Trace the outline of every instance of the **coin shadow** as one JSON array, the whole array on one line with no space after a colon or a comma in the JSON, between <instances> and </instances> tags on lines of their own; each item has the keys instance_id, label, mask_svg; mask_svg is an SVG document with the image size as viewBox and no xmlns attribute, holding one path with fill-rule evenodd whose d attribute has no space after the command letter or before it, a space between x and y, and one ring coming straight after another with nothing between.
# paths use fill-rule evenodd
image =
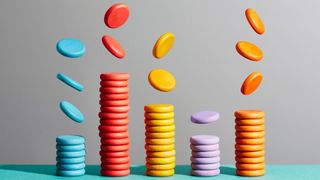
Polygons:
<instances>
[{"instance_id":1,"label":"coin shadow","mask_svg":"<svg viewBox=\"0 0 320 180\"><path fill-rule=\"evenodd\" d=\"M190 165L177 165L175 168L175 174L185 175L190 176L190 172L191 168Z\"/></svg>"},{"instance_id":2,"label":"coin shadow","mask_svg":"<svg viewBox=\"0 0 320 180\"><path fill-rule=\"evenodd\" d=\"M96 176L100 176L100 166L98 165L86 165L85 171L86 169L86 174Z\"/></svg>"},{"instance_id":3,"label":"coin shadow","mask_svg":"<svg viewBox=\"0 0 320 180\"><path fill-rule=\"evenodd\" d=\"M234 167L222 166L221 165L220 170L221 174L229 175L236 176L236 169Z\"/></svg>"},{"instance_id":4,"label":"coin shadow","mask_svg":"<svg viewBox=\"0 0 320 180\"><path fill-rule=\"evenodd\" d=\"M146 174L145 175L146 170L145 166L139 165L132 165L130 168L130 174L138 175L141 176L145 176Z\"/></svg>"},{"instance_id":5,"label":"coin shadow","mask_svg":"<svg viewBox=\"0 0 320 180\"><path fill-rule=\"evenodd\" d=\"M20 171L23 172L39 174L50 175L56 175L56 170L55 166L51 165L2 165L1 167L0 165L0 169L16 171Z\"/></svg>"}]
</instances>

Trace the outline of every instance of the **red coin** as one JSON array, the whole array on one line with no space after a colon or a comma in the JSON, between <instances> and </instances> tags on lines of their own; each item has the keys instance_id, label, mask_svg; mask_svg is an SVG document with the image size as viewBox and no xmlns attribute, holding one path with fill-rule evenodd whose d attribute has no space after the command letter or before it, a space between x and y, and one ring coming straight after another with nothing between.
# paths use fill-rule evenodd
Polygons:
<instances>
[{"instance_id":1,"label":"red coin","mask_svg":"<svg viewBox=\"0 0 320 180\"><path fill-rule=\"evenodd\" d=\"M125 94L100 94L100 99L103 100L127 100L129 98L129 94L127 93L123 93Z\"/></svg>"},{"instance_id":2,"label":"red coin","mask_svg":"<svg viewBox=\"0 0 320 180\"><path fill-rule=\"evenodd\" d=\"M114 107L108 106L104 106L106 107L100 107L100 111L102 112L111 113L125 113L129 112L130 108L129 106L118 106Z\"/></svg>"},{"instance_id":3,"label":"red coin","mask_svg":"<svg viewBox=\"0 0 320 180\"><path fill-rule=\"evenodd\" d=\"M130 174L130 169L126 169L128 170L101 170L101 175L104 176L112 176L114 177L127 176Z\"/></svg>"},{"instance_id":4,"label":"red coin","mask_svg":"<svg viewBox=\"0 0 320 180\"><path fill-rule=\"evenodd\" d=\"M129 11L129 7L126 5L122 3L119 3L112 5L107 11L105 15L104 20L105 24L110 28L117 28L121 26L126 22L128 18L130 13Z\"/></svg>"},{"instance_id":5,"label":"red coin","mask_svg":"<svg viewBox=\"0 0 320 180\"><path fill-rule=\"evenodd\" d=\"M100 120L100 125L118 126L127 125L129 124L129 119L117 119L113 120L111 119L109 120Z\"/></svg>"},{"instance_id":6,"label":"red coin","mask_svg":"<svg viewBox=\"0 0 320 180\"><path fill-rule=\"evenodd\" d=\"M126 80L120 81L112 81L109 80L105 81L100 81L100 85L103 87L126 87L128 86L128 82L127 80L125 81Z\"/></svg>"},{"instance_id":7,"label":"red coin","mask_svg":"<svg viewBox=\"0 0 320 180\"><path fill-rule=\"evenodd\" d=\"M131 76L127 73L124 73L116 72L114 73L104 73L100 74L100 79L104 81L125 81L129 79L130 77Z\"/></svg>"},{"instance_id":8,"label":"red coin","mask_svg":"<svg viewBox=\"0 0 320 180\"><path fill-rule=\"evenodd\" d=\"M128 138L124 138L120 139L100 139L101 144L106 145L126 145L130 143L130 139Z\"/></svg>"},{"instance_id":9,"label":"red coin","mask_svg":"<svg viewBox=\"0 0 320 180\"><path fill-rule=\"evenodd\" d=\"M122 46L114 39L111 36L105 35L102 38L102 42L108 51L116 57L121 59L124 58L126 53L125 52Z\"/></svg>"},{"instance_id":10,"label":"red coin","mask_svg":"<svg viewBox=\"0 0 320 180\"><path fill-rule=\"evenodd\" d=\"M100 112L99 115L100 118L103 119L123 119L128 118L128 113L106 113Z\"/></svg>"},{"instance_id":11,"label":"red coin","mask_svg":"<svg viewBox=\"0 0 320 180\"><path fill-rule=\"evenodd\" d=\"M129 100L127 99L125 100L114 100L106 101L100 100L99 102L101 106L129 106Z\"/></svg>"},{"instance_id":12,"label":"red coin","mask_svg":"<svg viewBox=\"0 0 320 180\"><path fill-rule=\"evenodd\" d=\"M101 164L102 171L103 170L126 170L130 168L130 164L128 163L125 163L121 164Z\"/></svg>"},{"instance_id":13,"label":"red coin","mask_svg":"<svg viewBox=\"0 0 320 180\"><path fill-rule=\"evenodd\" d=\"M109 138L113 139L124 138L129 137L129 135L128 131L125 131L125 132L109 133L99 133L99 136L102 138Z\"/></svg>"},{"instance_id":14,"label":"red coin","mask_svg":"<svg viewBox=\"0 0 320 180\"><path fill-rule=\"evenodd\" d=\"M99 127L98 127L100 131L100 132L105 133L121 132L127 131L128 130L128 126L124 125L126 126L109 126L99 125Z\"/></svg>"},{"instance_id":15,"label":"red coin","mask_svg":"<svg viewBox=\"0 0 320 180\"><path fill-rule=\"evenodd\" d=\"M104 164L121 164L130 162L130 160L129 156L125 156L125 157L114 158L104 157L101 158L101 162Z\"/></svg>"},{"instance_id":16,"label":"red coin","mask_svg":"<svg viewBox=\"0 0 320 180\"><path fill-rule=\"evenodd\" d=\"M110 152L109 151L113 152L124 151L128 151L130 146L129 144L125 145L113 146L101 145L100 148L102 151L106 151Z\"/></svg>"},{"instance_id":17,"label":"red coin","mask_svg":"<svg viewBox=\"0 0 320 180\"><path fill-rule=\"evenodd\" d=\"M125 151L113 152L100 151L99 153L101 157L111 157L115 158L118 157L122 157L129 156L129 151Z\"/></svg>"},{"instance_id":18,"label":"red coin","mask_svg":"<svg viewBox=\"0 0 320 180\"><path fill-rule=\"evenodd\" d=\"M129 92L129 88L127 87L102 87L99 89L101 93L112 94L120 94L127 93Z\"/></svg>"}]
</instances>

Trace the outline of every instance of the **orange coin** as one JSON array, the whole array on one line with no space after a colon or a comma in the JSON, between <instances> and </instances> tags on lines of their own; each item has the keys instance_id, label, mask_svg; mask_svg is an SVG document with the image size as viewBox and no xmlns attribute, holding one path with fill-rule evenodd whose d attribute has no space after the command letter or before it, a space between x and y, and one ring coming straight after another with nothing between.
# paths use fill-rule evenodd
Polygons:
<instances>
[{"instance_id":1,"label":"orange coin","mask_svg":"<svg viewBox=\"0 0 320 180\"><path fill-rule=\"evenodd\" d=\"M260 110L237 110L234 115L236 115L234 116L238 119L254 119L263 118L264 116L264 112Z\"/></svg>"},{"instance_id":2,"label":"orange coin","mask_svg":"<svg viewBox=\"0 0 320 180\"><path fill-rule=\"evenodd\" d=\"M236 132L235 134L237 138L246 138L250 139L255 138L263 138L265 133L263 132L265 131L261 131L259 132Z\"/></svg>"},{"instance_id":3,"label":"orange coin","mask_svg":"<svg viewBox=\"0 0 320 180\"><path fill-rule=\"evenodd\" d=\"M263 144L265 140L264 139L264 138L247 139L240 138L236 138L236 142L237 144L250 145L256 145Z\"/></svg>"},{"instance_id":4,"label":"orange coin","mask_svg":"<svg viewBox=\"0 0 320 180\"><path fill-rule=\"evenodd\" d=\"M250 74L245 80L242 85L241 90L242 94L245 95L249 95L253 93L259 86L261 83L263 79L263 75L259 72L254 72Z\"/></svg>"},{"instance_id":5,"label":"orange coin","mask_svg":"<svg viewBox=\"0 0 320 180\"><path fill-rule=\"evenodd\" d=\"M259 125L263 125L264 123L264 118L259 118L261 119L235 119L235 123L238 125L252 126Z\"/></svg>"},{"instance_id":6,"label":"orange coin","mask_svg":"<svg viewBox=\"0 0 320 180\"><path fill-rule=\"evenodd\" d=\"M237 163L252 164L260 163L264 163L264 156L260 157L248 158L243 158L235 157L235 159Z\"/></svg>"},{"instance_id":7,"label":"orange coin","mask_svg":"<svg viewBox=\"0 0 320 180\"><path fill-rule=\"evenodd\" d=\"M245 14L248 21L251 26L256 33L260 34L260 35L264 33L265 31L264 23L263 22L256 11L250 8L248 8L247 10L246 8Z\"/></svg>"},{"instance_id":8,"label":"orange coin","mask_svg":"<svg viewBox=\"0 0 320 180\"><path fill-rule=\"evenodd\" d=\"M252 61L260 61L263 57L263 51L257 46L256 45L249 42L243 41L239 41L236 45L236 49L239 54L245 58Z\"/></svg>"},{"instance_id":9,"label":"orange coin","mask_svg":"<svg viewBox=\"0 0 320 180\"><path fill-rule=\"evenodd\" d=\"M236 144L235 147L236 150L239 151L250 151L248 152L255 151L259 151L264 150L264 144L256 145L246 145Z\"/></svg>"},{"instance_id":10,"label":"orange coin","mask_svg":"<svg viewBox=\"0 0 320 180\"><path fill-rule=\"evenodd\" d=\"M263 169L261 170L236 170L236 174L239 176L250 176L248 177L263 176L265 174L265 170Z\"/></svg>"},{"instance_id":11,"label":"orange coin","mask_svg":"<svg viewBox=\"0 0 320 180\"><path fill-rule=\"evenodd\" d=\"M255 132L264 131L264 125L251 126L247 126L235 125L235 127L236 131L241 132Z\"/></svg>"},{"instance_id":12,"label":"orange coin","mask_svg":"<svg viewBox=\"0 0 320 180\"><path fill-rule=\"evenodd\" d=\"M260 151L253 151L249 152L241 151L235 151L236 156L239 157L243 157L247 158L258 157L264 156L265 154L264 150Z\"/></svg>"},{"instance_id":13,"label":"orange coin","mask_svg":"<svg viewBox=\"0 0 320 180\"><path fill-rule=\"evenodd\" d=\"M260 170L265 168L265 163L250 164L236 163L236 168L239 170Z\"/></svg>"}]
</instances>

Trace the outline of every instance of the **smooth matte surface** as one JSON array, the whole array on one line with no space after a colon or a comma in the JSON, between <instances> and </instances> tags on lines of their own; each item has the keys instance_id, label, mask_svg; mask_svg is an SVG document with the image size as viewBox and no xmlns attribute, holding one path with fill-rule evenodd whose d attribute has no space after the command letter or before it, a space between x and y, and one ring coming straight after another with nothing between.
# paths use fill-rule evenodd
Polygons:
<instances>
[{"instance_id":1,"label":"smooth matte surface","mask_svg":"<svg viewBox=\"0 0 320 180\"><path fill-rule=\"evenodd\" d=\"M145 104L160 103L172 103L175 107L175 114L177 163L188 164L190 155L189 136L200 134L216 135L221 138L220 147L223 164L234 164L234 110L239 109L261 109L265 111L266 145L266 163L320 163L320 141L314 139L320 136L319 106L320 98L319 68L320 10L320 0L277 0L270 1L256 0L202 0L200 4L194 0L124 0L120 1L130 6L131 15L125 25L118 29L108 30L103 21L106 9L119 1L83 0L34 0L30 1L16 0L1 0L0 5L0 87L0 163L55 163L55 137L60 134L80 134L86 137L87 162L99 164L98 114L99 110L99 75L103 72L130 72L130 118L129 129L131 137L136 142L130 147L131 161L136 164L144 164L144 127L143 108ZM153 68L163 68L173 73L177 81L176 89L169 93L161 93L154 90L147 82L147 75ZM57 41L65 36L80 39L86 44L87 52L80 60L67 59L56 52L55 46ZM263 61L256 63L245 60L235 51L235 43L244 40L257 44L265 53ZM175 34L175 44L168 54L159 61L152 56L153 46L159 35L169 31ZM83 112L87 120L82 125L66 119L57 106L61 99L68 99ZM239 91L243 80L250 72L261 71L265 78L258 91L250 96L243 96ZM112 35L126 48L127 56L121 62L107 52L100 39L106 33ZM216 123L203 126L190 123L190 114L207 109L213 109L219 112L222 117ZM244 12L249 7L255 9L263 20L267 31L262 35L257 35L248 24ZM83 83L86 89L82 94L63 87L54 77L59 72L64 72Z\"/></svg>"},{"instance_id":2,"label":"smooth matte surface","mask_svg":"<svg viewBox=\"0 0 320 180\"><path fill-rule=\"evenodd\" d=\"M0 177L5 180L12 180L10 179L19 180L24 180L45 179L49 180L60 179L65 179L55 175L56 166L52 165L0 165ZM249 178L256 180L273 180L277 179L286 180L317 179L320 179L320 165L270 165L266 167L266 175L261 177ZM248 177L240 177L235 175L235 170L234 166L220 166L220 175L215 177L209 177L204 179L223 180L248 179ZM190 165L178 165L175 169L175 176L164 178L167 180L196 179L203 179L205 178L190 176ZM135 179L139 180L144 179L154 179L154 177L149 177L145 175L145 167L143 166L135 165L131 167L131 175L129 176L117 178L123 180L129 180ZM77 178L78 179L114 179L111 177L106 177L100 176L100 165L87 165L86 168L86 174Z\"/></svg>"}]
</instances>

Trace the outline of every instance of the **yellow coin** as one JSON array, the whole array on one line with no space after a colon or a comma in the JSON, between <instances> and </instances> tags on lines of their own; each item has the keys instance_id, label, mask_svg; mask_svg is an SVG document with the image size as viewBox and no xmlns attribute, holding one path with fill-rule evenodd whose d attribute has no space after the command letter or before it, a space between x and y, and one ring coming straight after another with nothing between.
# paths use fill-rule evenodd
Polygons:
<instances>
[{"instance_id":1,"label":"yellow coin","mask_svg":"<svg viewBox=\"0 0 320 180\"><path fill-rule=\"evenodd\" d=\"M265 174L265 170L263 169L259 170L236 170L236 174L239 176L247 176L249 177L262 176Z\"/></svg>"},{"instance_id":2,"label":"yellow coin","mask_svg":"<svg viewBox=\"0 0 320 180\"><path fill-rule=\"evenodd\" d=\"M175 167L175 163L165 164L154 164L146 163L146 168L150 170L167 170L174 169Z\"/></svg>"},{"instance_id":3,"label":"yellow coin","mask_svg":"<svg viewBox=\"0 0 320 180\"><path fill-rule=\"evenodd\" d=\"M260 151L264 150L264 144L254 145L249 145L235 144L235 149L238 151L252 152L253 151Z\"/></svg>"},{"instance_id":4,"label":"yellow coin","mask_svg":"<svg viewBox=\"0 0 320 180\"><path fill-rule=\"evenodd\" d=\"M174 117L174 112L169 112L171 113L145 113L144 116L146 119L153 119L157 120L168 119L173 119Z\"/></svg>"},{"instance_id":5,"label":"yellow coin","mask_svg":"<svg viewBox=\"0 0 320 180\"><path fill-rule=\"evenodd\" d=\"M175 156L171 156L173 157L160 158L146 157L146 162L152 164L167 164L174 163L176 159Z\"/></svg>"},{"instance_id":6,"label":"yellow coin","mask_svg":"<svg viewBox=\"0 0 320 180\"><path fill-rule=\"evenodd\" d=\"M145 147L146 150L149 151L169 151L174 150L175 147L174 144L164 145L150 145L146 144Z\"/></svg>"},{"instance_id":7,"label":"yellow coin","mask_svg":"<svg viewBox=\"0 0 320 180\"><path fill-rule=\"evenodd\" d=\"M161 69L154 69L149 73L148 78L150 85L154 87L156 89L160 91L167 92L168 92L174 89L176 85L176 81L174 76L169 72L165 70Z\"/></svg>"},{"instance_id":8,"label":"yellow coin","mask_svg":"<svg viewBox=\"0 0 320 180\"><path fill-rule=\"evenodd\" d=\"M158 157L156 158L168 157L175 156L176 152L175 150L170 150L172 151L167 151L157 152L147 151L146 153L148 157Z\"/></svg>"},{"instance_id":9,"label":"yellow coin","mask_svg":"<svg viewBox=\"0 0 320 180\"><path fill-rule=\"evenodd\" d=\"M174 35L170 32L166 32L168 33L163 34L157 41L154 46L153 50L153 54L155 58L161 58L163 57L169 52L172 47L174 43Z\"/></svg>"},{"instance_id":10,"label":"yellow coin","mask_svg":"<svg viewBox=\"0 0 320 180\"><path fill-rule=\"evenodd\" d=\"M149 170L149 168L146 172L146 175L151 176L173 176L175 172L174 169L166 170Z\"/></svg>"},{"instance_id":11,"label":"yellow coin","mask_svg":"<svg viewBox=\"0 0 320 180\"><path fill-rule=\"evenodd\" d=\"M234 113L235 117L239 120L242 119L259 119L264 118L264 112L260 110L238 110Z\"/></svg>"},{"instance_id":12,"label":"yellow coin","mask_svg":"<svg viewBox=\"0 0 320 180\"><path fill-rule=\"evenodd\" d=\"M155 120L145 119L145 121L144 121L146 125L157 126L163 126L174 125L174 119L157 120Z\"/></svg>"},{"instance_id":13,"label":"yellow coin","mask_svg":"<svg viewBox=\"0 0 320 180\"><path fill-rule=\"evenodd\" d=\"M264 131L264 125L248 126L235 125L235 127L236 131L241 132L255 132Z\"/></svg>"},{"instance_id":14,"label":"yellow coin","mask_svg":"<svg viewBox=\"0 0 320 180\"><path fill-rule=\"evenodd\" d=\"M264 123L264 118L259 118L261 119L235 119L235 123L238 125L254 126L255 125L263 125Z\"/></svg>"},{"instance_id":15,"label":"yellow coin","mask_svg":"<svg viewBox=\"0 0 320 180\"><path fill-rule=\"evenodd\" d=\"M249 42L243 41L239 41L236 45L236 49L240 55L249 60L254 61L260 61L263 57L263 51L257 46L256 45Z\"/></svg>"},{"instance_id":16,"label":"yellow coin","mask_svg":"<svg viewBox=\"0 0 320 180\"><path fill-rule=\"evenodd\" d=\"M145 105L144 108L145 112L161 113L169 112L173 112L174 110L174 106L171 104L147 104L149 105Z\"/></svg>"},{"instance_id":17,"label":"yellow coin","mask_svg":"<svg viewBox=\"0 0 320 180\"><path fill-rule=\"evenodd\" d=\"M163 145L172 144L176 141L175 140L174 138L158 139L150 138L145 138L145 142L148 144Z\"/></svg>"},{"instance_id":18,"label":"yellow coin","mask_svg":"<svg viewBox=\"0 0 320 180\"><path fill-rule=\"evenodd\" d=\"M171 132L165 132L159 133L147 132L146 131L145 136L149 138L161 139L166 138L170 138L175 137L175 132L173 131Z\"/></svg>"},{"instance_id":19,"label":"yellow coin","mask_svg":"<svg viewBox=\"0 0 320 180\"><path fill-rule=\"evenodd\" d=\"M260 35L264 33L265 31L264 23L263 22L259 16L257 12L250 8L248 8L245 12L246 17L249 23L256 33L260 34Z\"/></svg>"},{"instance_id":20,"label":"yellow coin","mask_svg":"<svg viewBox=\"0 0 320 180\"><path fill-rule=\"evenodd\" d=\"M175 130L175 126L174 125L166 126L148 126L148 125L145 127L146 131L151 132L170 132Z\"/></svg>"}]
</instances>

